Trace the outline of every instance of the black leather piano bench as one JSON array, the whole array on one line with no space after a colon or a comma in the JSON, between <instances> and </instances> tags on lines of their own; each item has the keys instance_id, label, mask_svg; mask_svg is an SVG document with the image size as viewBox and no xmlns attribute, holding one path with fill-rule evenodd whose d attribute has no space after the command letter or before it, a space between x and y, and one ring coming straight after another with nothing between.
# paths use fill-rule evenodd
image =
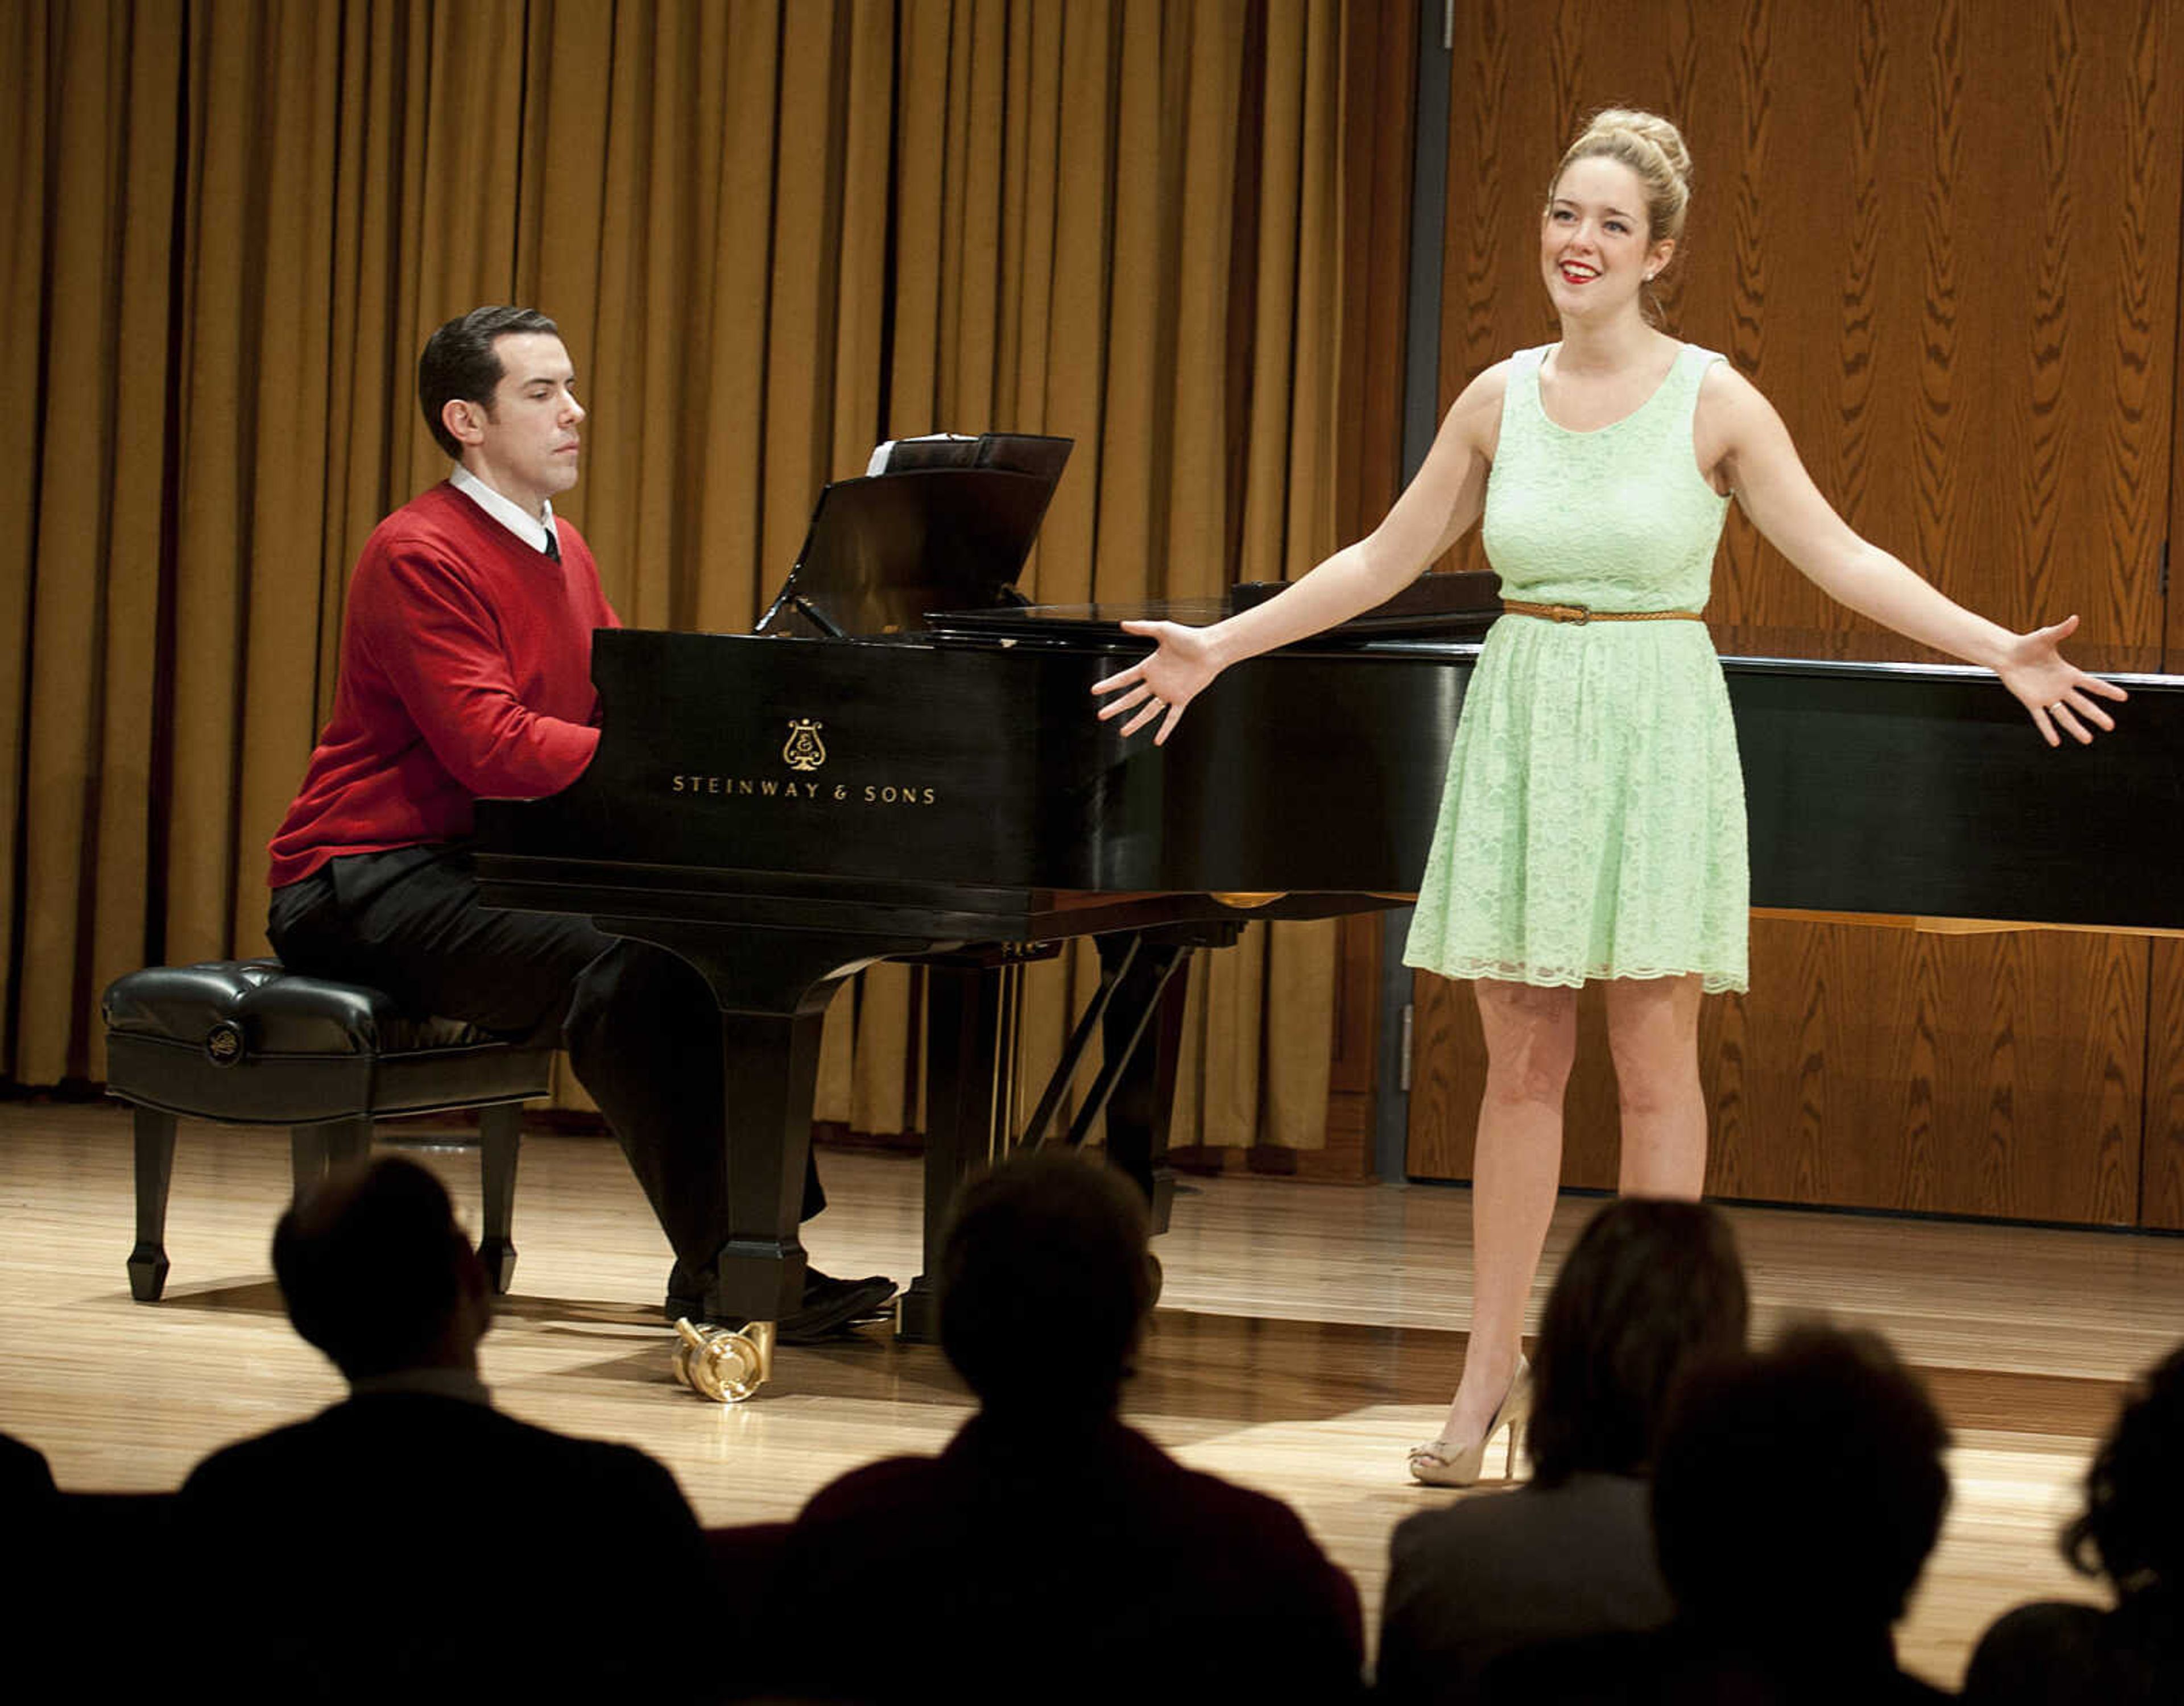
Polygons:
<instances>
[{"instance_id":1,"label":"black leather piano bench","mask_svg":"<svg viewBox=\"0 0 2184 1706\"><path fill-rule=\"evenodd\" d=\"M517 1257L510 1230L522 1102L549 1094L552 1050L511 1044L459 1021L410 1017L377 990L298 975L266 959L147 968L116 979L102 998L108 1045L107 1093L134 1108L136 1240L127 1263L133 1297L146 1302L160 1298L169 1268L164 1233L178 1117L291 1128L294 1190L299 1195L332 1166L363 1158L376 1118L480 1109L484 1229L479 1252L498 1291L507 1291Z\"/></svg>"}]
</instances>

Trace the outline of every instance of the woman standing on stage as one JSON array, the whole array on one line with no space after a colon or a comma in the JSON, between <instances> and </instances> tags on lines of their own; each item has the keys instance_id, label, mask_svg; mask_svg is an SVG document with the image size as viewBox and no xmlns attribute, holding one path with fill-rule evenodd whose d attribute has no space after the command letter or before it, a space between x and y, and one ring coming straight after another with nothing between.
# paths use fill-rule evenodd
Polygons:
<instances>
[{"instance_id":1,"label":"woman standing on stage","mask_svg":"<svg viewBox=\"0 0 2184 1706\"><path fill-rule=\"evenodd\" d=\"M1689 158L1675 126L1652 114L1611 109L1594 118L1558 164L1540 220L1540 269L1562 328L1558 343L1514 354L1474 379L1452 405L1418 474L1372 535L1336 553L1268 604L1201 630L1161 622L1124 625L1158 644L1151 655L1095 686L1127 736L1156 722L1157 743L1173 735L1189 702L1229 664L1320 632L1379 604L1437 560L1477 521L1509 612L1490 630L1462 704L1441 811L1405 956L1407 964L1474 982L1489 1056L1474 1171L1474 1302L1464 1371L1441 1435L1409 1456L1418 1480L1462 1486L1477 1480L1485 1445L1527 1405L1521 1320L1559 1185L1563 1094L1575 1047L1577 987L1602 981L1621 1112L1623 1192L1696 1199L1702 1187L1708 1122L1696 1047L1701 995L1747 987L1748 892L1744 797L1725 683L1702 620L1713 557L1732 495L1769 541L1831 597L1908 637L1997 672L2051 745L2114 726L2095 699L2126 697L2059 655L2076 617L2020 636L1965 610L1843 523L1814 485L1774 410L1721 356L1669 337L1650 323L1647 287L1674 258L1689 197Z\"/></svg>"}]
</instances>

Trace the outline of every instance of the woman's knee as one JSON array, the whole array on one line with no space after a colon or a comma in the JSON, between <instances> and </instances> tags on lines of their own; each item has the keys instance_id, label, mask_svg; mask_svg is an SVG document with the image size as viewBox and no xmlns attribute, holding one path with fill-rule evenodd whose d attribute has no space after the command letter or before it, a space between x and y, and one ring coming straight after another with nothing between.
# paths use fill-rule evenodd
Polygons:
<instances>
[{"instance_id":1,"label":"woman's knee","mask_svg":"<svg viewBox=\"0 0 2184 1706\"><path fill-rule=\"evenodd\" d=\"M1680 1103L1700 1093L1702 1085L1698 1059L1696 1003L1669 999L1648 1002L1611 1000L1608 1031L1611 1057L1617 1077L1619 1101L1626 1112L1641 1112Z\"/></svg>"},{"instance_id":2,"label":"woman's knee","mask_svg":"<svg viewBox=\"0 0 2184 1706\"><path fill-rule=\"evenodd\" d=\"M1574 1059L1576 991L1481 982L1478 997L1488 1052L1486 1096L1490 1100L1508 1104L1549 1102L1560 1107Z\"/></svg>"},{"instance_id":3,"label":"woman's knee","mask_svg":"<svg viewBox=\"0 0 2184 1706\"><path fill-rule=\"evenodd\" d=\"M1633 1119L1646 1119L1704 1103L1703 1085L1694 1060L1687 1068L1665 1066L1657 1070L1626 1069L1618 1063L1618 1107L1626 1123Z\"/></svg>"}]
</instances>

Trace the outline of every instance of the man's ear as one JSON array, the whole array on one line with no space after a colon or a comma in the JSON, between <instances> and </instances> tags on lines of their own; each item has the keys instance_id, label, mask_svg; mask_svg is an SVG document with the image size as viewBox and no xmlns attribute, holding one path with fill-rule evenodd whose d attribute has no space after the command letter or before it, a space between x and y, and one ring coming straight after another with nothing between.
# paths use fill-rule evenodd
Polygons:
<instances>
[{"instance_id":1,"label":"man's ear","mask_svg":"<svg viewBox=\"0 0 2184 1706\"><path fill-rule=\"evenodd\" d=\"M454 399L443 404L441 419L450 435L460 443L468 445L482 443L484 435L485 411L479 404L467 399Z\"/></svg>"}]
</instances>

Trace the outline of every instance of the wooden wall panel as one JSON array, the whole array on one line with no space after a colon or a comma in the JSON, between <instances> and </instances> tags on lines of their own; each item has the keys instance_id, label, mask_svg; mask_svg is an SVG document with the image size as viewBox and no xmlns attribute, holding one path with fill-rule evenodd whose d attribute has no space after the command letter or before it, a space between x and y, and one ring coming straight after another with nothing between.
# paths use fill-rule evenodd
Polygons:
<instances>
[{"instance_id":1,"label":"wooden wall panel","mask_svg":"<svg viewBox=\"0 0 2184 1706\"><path fill-rule=\"evenodd\" d=\"M1697 170L1684 254L1665 279L1671 329L1730 355L1779 408L1820 486L1854 525L1966 603L2014 627L2079 613L2078 658L2096 668L2158 669L2168 630L2162 544L2184 521L2184 462L2171 454L2178 402L2180 196L2184 196L2184 0L2062 0L2001 8L1961 0L1690 0L1612 8L1557 3L1457 8L1441 371L1444 404L1491 360L1555 336L1537 275L1537 214L1555 159L1585 115L1610 103L1654 107L1683 125ZM2064 934L1938 938L1874 925L1757 923L1750 996L1709 1002L1702 1039L1717 1123L1710 1188L1725 1196L2126 1224L2184 1224L2184 959L2170 945ZM1769 629L1774 651L1875 659L1931 655L1825 600L1733 512L1709 609L1724 650ZM1411 1168L1417 1176L1465 1176L1481 1061L1468 992L1418 979ZM1570 1184L1613 1183L1613 1086L1591 1000L1564 1159Z\"/></svg>"},{"instance_id":2,"label":"wooden wall panel","mask_svg":"<svg viewBox=\"0 0 2184 1706\"><path fill-rule=\"evenodd\" d=\"M2168 522L2162 556L2161 585L2164 601L2163 671L2171 672L2184 669L2184 587L2171 588L2179 574L2184 574L2184 454L2178 454L2172 433ZM2178 291L2174 306L2176 316L2176 336L2172 348L2176 357L2171 375L2171 422L2184 421L2184 291ZM2180 243L2177 266L2184 273L2184 243Z\"/></svg>"},{"instance_id":3,"label":"wooden wall panel","mask_svg":"<svg viewBox=\"0 0 2184 1706\"><path fill-rule=\"evenodd\" d=\"M1613 103L1652 106L1679 120L1696 162L1685 252L1663 278L1671 328L1730 355L1781 411L1819 484L1854 525L1973 606L2020 627L2078 610L2086 658L2103 668L2159 667L2177 315L2178 198L2184 170L2184 9L2176 0L2053 0L2047 6L1976 7L1966 0L1860 0L1838 6L1717 0L1607 8L1564 0L1535 8L1458 8L1441 360L1444 401L1492 360L1555 335L1537 270L1537 214L1556 159L1585 114ZM1734 514L1711 612L1724 622L1814 629L1845 656L1924 655L1821 596Z\"/></svg>"},{"instance_id":4,"label":"wooden wall panel","mask_svg":"<svg viewBox=\"0 0 2184 1706\"><path fill-rule=\"evenodd\" d=\"M2149 1029L2146 1129L2142 1169L2142 1225L2184 1231L2184 945L2161 940L2153 944L2149 984ZM2184 670L2184 588L2175 584L2184 550L2184 457L2172 440L2168 523L2162 580L2165 605L2164 670ZM2178 358L2172 376L2172 421L2184 420L2184 293L2176 306ZM2179 268L2184 270L2184 243L2180 243ZM2173 36L2170 51L2178 51Z\"/></svg>"},{"instance_id":5,"label":"wooden wall panel","mask_svg":"<svg viewBox=\"0 0 2184 1706\"><path fill-rule=\"evenodd\" d=\"M2151 943L2146 1082L2146 1128L2142 1162L2139 1224L2149 1227L2184 1231L2184 942L2165 939Z\"/></svg>"}]
</instances>

